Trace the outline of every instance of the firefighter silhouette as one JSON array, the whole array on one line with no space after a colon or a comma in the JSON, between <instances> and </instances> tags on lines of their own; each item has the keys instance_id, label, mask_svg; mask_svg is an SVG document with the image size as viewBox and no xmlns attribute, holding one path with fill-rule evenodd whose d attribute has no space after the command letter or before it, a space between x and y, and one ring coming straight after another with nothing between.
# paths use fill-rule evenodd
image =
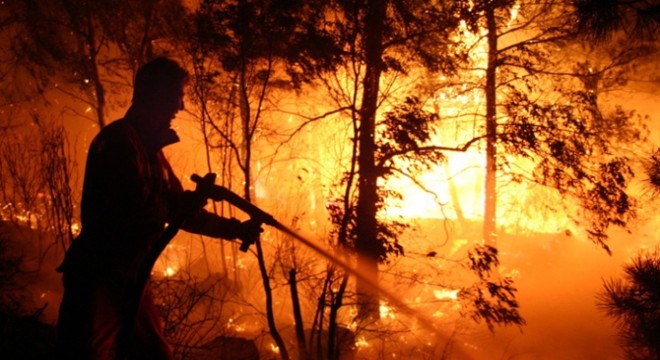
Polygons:
<instances>
[{"instance_id":1,"label":"firefighter silhouette","mask_svg":"<svg viewBox=\"0 0 660 360\"><path fill-rule=\"evenodd\" d=\"M166 235L167 225L180 218L179 227L185 231L223 239L241 239L249 244L254 241L261 231L260 224L217 216L203 209L206 199L191 191L185 191L162 152L162 148L180 140L171 126L172 119L183 107L184 88L189 74L175 61L161 56L138 69L134 84L132 103L124 117L111 123L102 129L90 145L86 164L81 205L82 230L66 253L64 262L57 270L63 273L64 294L60 309L58 323L57 355L63 359L107 359L113 357L137 359L172 359L172 353L163 336L161 321L155 307L148 281L149 259L157 258L158 245ZM147 271L145 283L140 282L140 274Z\"/></svg>"}]
</instances>

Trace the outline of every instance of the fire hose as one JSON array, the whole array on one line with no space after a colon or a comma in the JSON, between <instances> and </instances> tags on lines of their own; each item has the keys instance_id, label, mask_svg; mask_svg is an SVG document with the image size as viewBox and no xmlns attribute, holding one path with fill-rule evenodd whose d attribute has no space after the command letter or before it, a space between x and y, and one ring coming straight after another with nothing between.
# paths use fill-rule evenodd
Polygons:
<instances>
[{"instance_id":1,"label":"fire hose","mask_svg":"<svg viewBox=\"0 0 660 360\"><path fill-rule=\"evenodd\" d=\"M348 263L277 221L274 217L240 196L225 187L215 184L215 174L210 173L202 177L194 173L190 179L196 183L195 193L203 198L215 201L226 201L244 212L250 216L250 220L256 223L268 225L295 239L371 288L388 300L390 304L407 314L417 319L422 326L446 340L451 338L437 329L431 320L408 305L392 292L382 287ZM159 240L147 259L139 274L136 290L134 297L137 301L131 303L132 307L127 313L128 327L124 339L130 341L131 333L138 310L141 297L155 263L161 253L178 232L185 220L185 216L181 216L169 224L164 231ZM246 252L251 244L250 242L243 240L239 248L242 252Z\"/></svg>"},{"instance_id":2,"label":"fire hose","mask_svg":"<svg viewBox=\"0 0 660 360\"><path fill-rule=\"evenodd\" d=\"M427 329L440 335L444 335L445 339L449 339L449 337L440 333L433 322L403 301L394 293L380 286L371 279L345 261L329 252L318 245L279 222L271 215L267 213L245 199L226 188L209 181L209 173L203 178L198 175L193 174L190 179L197 183L197 191L200 191L214 201L226 201L243 211L250 216L251 220L270 226L295 239L343 270L350 274L371 288L385 297L389 303L405 313L414 317ZM240 250L244 252L249 248L250 243L244 241L241 245Z\"/></svg>"}]
</instances>

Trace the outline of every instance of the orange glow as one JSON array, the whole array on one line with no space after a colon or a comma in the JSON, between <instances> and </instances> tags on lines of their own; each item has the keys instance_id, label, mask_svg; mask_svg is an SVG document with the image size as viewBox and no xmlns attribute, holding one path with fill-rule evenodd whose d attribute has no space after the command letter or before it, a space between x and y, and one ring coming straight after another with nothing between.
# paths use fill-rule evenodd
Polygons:
<instances>
[{"instance_id":1,"label":"orange glow","mask_svg":"<svg viewBox=\"0 0 660 360\"><path fill-rule=\"evenodd\" d=\"M563 201L555 191L515 180L506 173L531 173L536 163L499 152L502 168L498 176L497 203L498 247L501 263L496 275L515 279L523 316L529 319L524 335L518 328L498 328L495 334L468 318L469 296L475 275L465 269L466 252L481 241L480 227L484 214L485 143L477 141L465 151L445 151L446 161L408 177L396 174L378 184L383 189L399 192L401 199L386 199L379 216L383 220L402 220L412 226L397 238L406 254L380 265L379 283L440 328L456 335L452 347L473 349L477 359L535 357L612 359L594 353L596 347L612 355L613 342L609 326L593 308L593 297L602 279L619 270L619 264L640 248L658 245L658 207L646 207L645 220L632 224L634 233L612 232L613 256L607 257L579 235L568 214L575 208L551 207ZM251 201L287 226L329 249L337 240L326 206L345 196L343 179L350 170L351 146L355 134L348 111L310 122L295 114L313 117L336 107L335 99L323 99L323 90L304 88L299 99L279 88L273 98L280 97L258 109L264 116L256 126L251 151ZM191 285L203 295L192 315L213 323L208 331L191 332L192 336L229 335L254 340L264 358L277 358L285 351L272 342L266 317L264 284L253 245L247 253L239 252L237 244L180 232L159 258L153 270L154 283ZM296 268L304 330L316 325L315 313L331 296L338 296L338 280L324 288L329 262L274 228L266 226L260 242L269 280L276 327L282 331L287 349L295 344L294 326L288 270ZM484 133L485 96L482 88L472 86L483 83L487 57L484 28L471 32L464 21L454 36L468 49L473 69L462 69L456 78L439 77L428 81L438 83L425 108L438 116L429 144L458 148ZM402 353L410 349L437 349L442 342L410 314L381 299L378 322L366 325L357 315L354 277L350 278L336 322L353 334L356 359L382 358L423 359L441 358L436 354ZM164 150L186 189L195 188L190 175L215 171L221 184L244 196L242 166L247 164L228 151L215 132L208 136L213 145L208 159L193 100L173 125L183 141ZM71 121L78 130L69 130L85 147L99 128L80 120L80 113L92 116L94 107L77 105ZM417 81L401 76L384 87L390 97L381 102L380 117L409 90L398 82ZM14 204L0 204L0 218L17 211L17 222L36 227L38 215L13 209ZM354 95L359 109L361 87L351 88L351 75L337 74L348 98ZM247 215L224 202L215 204L220 215L245 220ZM57 307L51 290L39 290L34 296L51 311ZM508 25L514 27L527 20L518 3L510 9ZM558 352L590 347L591 353L582 357ZM649 112L631 104L643 114L660 109L655 90ZM78 171L83 170L85 148L78 149ZM71 224L72 234L79 235L80 223ZM506 35L500 45L511 43L511 35ZM113 107L109 119L121 117ZM242 135L230 134L239 146ZM216 115L220 124L230 115ZM176 296L195 298L183 291ZM657 126L657 115L648 126ZM118 93L108 82L110 94ZM183 331L195 328L177 325ZM352 201L359 194L348 194ZM356 262L349 254L347 262ZM508 119L499 117L501 125Z\"/></svg>"}]
</instances>

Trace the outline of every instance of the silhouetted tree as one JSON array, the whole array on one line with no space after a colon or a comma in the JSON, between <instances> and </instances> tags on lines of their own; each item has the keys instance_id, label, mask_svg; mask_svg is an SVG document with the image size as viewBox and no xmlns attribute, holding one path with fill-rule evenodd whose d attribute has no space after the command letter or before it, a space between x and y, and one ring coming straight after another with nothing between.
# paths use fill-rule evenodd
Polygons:
<instances>
[{"instance_id":1,"label":"silhouetted tree","mask_svg":"<svg viewBox=\"0 0 660 360\"><path fill-rule=\"evenodd\" d=\"M76 197L71 187L75 180L74 172L75 163L71 160L76 153L69 146L68 139L64 129L57 121L46 121L35 114L33 126L13 133L1 134L5 139L0 145L0 202L3 206L0 215L5 220L37 230L48 237L47 243L33 244L38 246L39 257L43 257L55 246L60 256L73 240L75 222L74 205Z\"/></svg>"},{"instance_id":2,"label":"silhouetted tree","mask_svg":"<svg viewBox=\"0 0 660 360\"><path fill-rule=\"evenodd\" d=\"M655 251L641 252L628 264L624 265L624 279L612 279L604 281L603 290L598 296L598 304L601 310L616 321L622 345L629 359L640 360L655 360L660 359L660 251L656 247Z\"/></svg>"},{"instance_id":3,"label":"silhouetted tree","mask_svg":"<svg viewBox=\"0 0 660 360\"><path fill-rule=\"evenodd\" d=\"M376 283L378 276L378 263L385 261L391 255L401 254L403 250L397 241L398 225L380 220L377 212L384 204L386 194L379 184L379 179L394 171L393 160L414 153L414 148L406 148L400 154L386 153L388 147L400 140L406 140L403 129L413 129L425 119L416 116L424 112L413 112L404 117L396 118L406 112L392 113L388 122L379 120L379 111L385 99L398 103L389 97L390 89L380 87L383 81L404 74L414 66L421 66L428 69L448 71L453 68L452 52L448 50L448 34L458 22L459 8L449 4L433 4L415 1L381 1L355 2L349 1L336 3L337 19L337 39L344 51L342 56L344 67L343 76L350 80L349 86L345 87L345 79L328 76L326 83L336 95L339 108L347 108L346 115L352 120L354 155L350 168L354 169L354 174L347 174L345 200L337 223L348 231L338 237L347 247L357 250L358 267ZM369 286L357 281L361 318L378 317L378 297ZM419 132L408 137L409 143L396 146L417 146ZM411 97L411 102L401 106L412 110L419 107ZM382 136L378 129L385 128L389 124L388 135ZM426 156L442 157L428 150ZM349 228L345 226L354 222Z\"/></svg>"},{"instance_id":4,"label":"silhouetted tree","mask_svg":"<svg viewBox=\"0 0 660 360\"><path fill-rule=\"evenodd\" d=\"M614 32L623 31L631 39L638 40L642 39L651 40L656 38L660 29L660 5L656 1L638 0L575 0L573 2L578 19L577 24L579 32L597 40L603 40L611 37Z\"/></svg>"},{"instance_id":5,"label":"silhouetted tree","mask_svg":"<svg viewBox=\"0 0 660 360\"><path fill-rule=\"evenodd\" d=\"M471 10L472 15L463 30L473 33L473 37L464 36L472 64L463 75L468 77L449 78L446 82L454 92L468 97L477 91L485 94L485 111L468 106L457 119L475 119L477 133L468 143L485 138L486 160L484 238L491 245L495 243L497 218L497 197L504 183L530 182L556 189L561 194L578 200L580 204L579 215L573 215L577 222L587 221L589 237L606 249L606 230L611 226L624 226L633 214L634 202L626 192L626 184L632 176L630 160L612 150L613 143L641 141L643 129L632 111L623 110L603 111L599 94L625 82L626 69L635 59L634 54L639 48L622 47L611 53L599 53L597 64L581 58L582 50L574 50L575 41L570 8L559 2L520 5L512 1L478 1ZM533 171L527 172L516 167L512 158L530 160L536 164ZM566 54L558 57L559 49L566 49ZM480 56L478 51L487 51L487 56ZM618 130L611 131L615 123Z\"/></svg>"},{"instance_id":6,"label":"silhouetted tree","mask_svg":"<svg viewBox=\"0 0 660 360\"><path fill-rule=\"evenodd\" d=\"M287 2L242 0L231 2L204 0L195 16L196 31L194 35L198 42L191 50L197 73L203 76L199 80L212 84L224 83L229 91L205 92L209 87L198 87L203 112L201 118L208 126L210 137L217 139L209 146L227 152L241 172L242 178L236 178L242 185L243 196L249 201L253 201L255 180L253 155L256 134L264 129L262 116L269 111L269 104L276 102L276 90L297 90L321 71L331 69L339 51L321 26L325 3L315 1L291 1ZM266 314L271 334L278 346L283 359L288 358L288 351L276 327L273 309L273 298L268 271L260 241L255 244L266 297ZM210 59L216 59L219 66L215 68L205 67ZM208 111L210 102L217 106L215 114ZM226 159L226 155L219 154L221 159Z\"/></svg>"},{"instance_id":7,"label":"silhouetted tree","mask_svg":"<svg viewBox=\"0 0 660 360\"><path fill-rule=\"evenodd\" d=\"M119 1L62 0L32 1L13 2L9 17L2 19L3 30L14 37L9 44L10 61L5 61L6 71L14 72L25 88L25 83L32 83L32 89L24 89L39 95L49 90L55 90L80 103L89 110L78 111L77 115L92 120L102 127L107 123L108 106L120 100L127 101L121 94L132 84L134 72L140 65L153 56L157 41L171 37L172 33L180 31L177 27L184 9L178 0L156 1L135 1L127 3ZM88 112L95 114L90 118Z\"/></svg>"},{"instance_id":8,"label":"silhouetted tree","mask_svg":"<svg viewBox=\"0 0 660 360\"><path fill-rule=\"evenodd\" d=\"M494 325L508 325L513 324L523 326L525 322L518 310L519 306L515 296L517 291L510 277L499 278L493 274L498 272L499 261L497 248L487 245L476 247L468 253L468 267L479 277L477 283L464 291L464 296L469 298L474 307L468 315L478 322L483 320L492 332Z\"/></svg>"}]
</instances>

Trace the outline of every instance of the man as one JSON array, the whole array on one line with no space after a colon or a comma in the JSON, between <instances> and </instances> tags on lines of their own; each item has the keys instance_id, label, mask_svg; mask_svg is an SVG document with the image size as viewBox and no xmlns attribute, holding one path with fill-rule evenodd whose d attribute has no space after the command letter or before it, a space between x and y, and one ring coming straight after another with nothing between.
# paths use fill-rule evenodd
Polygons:
<instances>
[{"instance_id":1,"label":"man","mask_svg":"<svg viewBox=\"0 0 660 360\"><path fill-rule=\"evenodd\" d=\"M135 79L132 103L124 117L103 128L90 145L85 173L81 206L82 231L69 249L59 270L63 273L64 293L58 320L58 355L64 359L108 359L113 351L134 359L172 359L172 354L163 337L162 328L148 284L142 289L140 273L150 270L148 259L154 259L166 225L177 219L184 219L181 228L190 232L225 239L240 238L244 241L253 242L261 231L260 225L220 217L201 209L206 201L197 194L184 190L163 154L162 148L178 141L178 136L170 126L175 114L183 108L183 95L188 73L175 61L165 58L158 58L140 68Z\"/></svg>"}]
</instances>

